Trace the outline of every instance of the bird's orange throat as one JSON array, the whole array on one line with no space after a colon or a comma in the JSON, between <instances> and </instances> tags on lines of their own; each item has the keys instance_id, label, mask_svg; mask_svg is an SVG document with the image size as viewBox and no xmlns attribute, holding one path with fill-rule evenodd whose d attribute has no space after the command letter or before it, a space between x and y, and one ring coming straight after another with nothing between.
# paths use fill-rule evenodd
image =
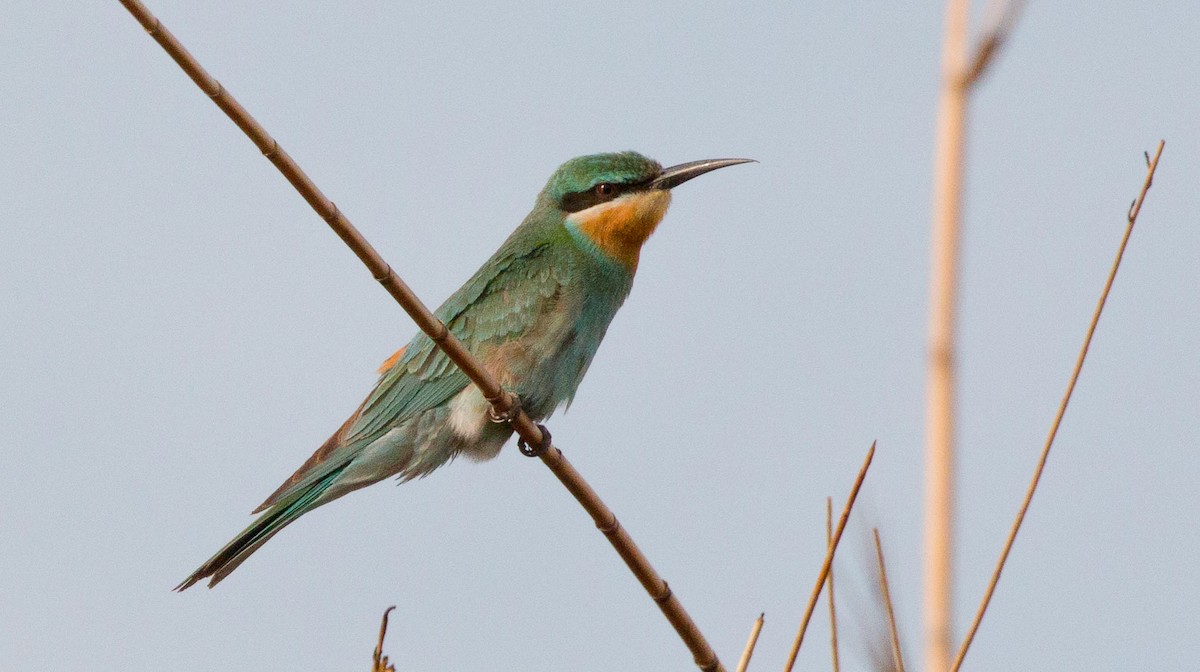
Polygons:
<instances>
[{"instance_id":1,"label":"bird's orange throat","mask_svg":"<svg viewBox=\"0 0 1200 672\"><path fill-rule=\"evenodd\" d=\"M567 221L572 224L605 254L631 267L636 268L642 246L658 226L670 205L671 193L665 190L648 190L634 193L569 215Z\"/></svg>"}]
</instances>

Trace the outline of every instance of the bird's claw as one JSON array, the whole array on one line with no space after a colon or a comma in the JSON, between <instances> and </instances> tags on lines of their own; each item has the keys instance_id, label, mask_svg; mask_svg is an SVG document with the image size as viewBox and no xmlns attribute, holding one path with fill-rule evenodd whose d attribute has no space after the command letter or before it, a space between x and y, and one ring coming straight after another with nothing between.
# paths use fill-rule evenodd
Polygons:
<instances>
[{"instance_id":1,"label":"bird's claw","mask_svg":"<svg viewBox=\"0 0 1200 672\"><path fill-rule=\"evenodd\" d=\"M520 414L522 410L521 401L519 395L510 392L511 403L508 409L501 413L497 413L495 409L495 404L497 400L487 399L490 403L487 412L490 421L497 424L505 424L513 422Z\"/></svg>"},{"instance_id":2,"label":"bird's claw","mask_svg":"<svg viewBox=\"0 0 1200 672\"><path fill-rule=\"evenodd\" d=\"M552 437L550 431L542 424L536 425L541 433L541 439L539 445L535 447L530 446L523 437L519 438L517 444L519 449L522 454L528 457L540 457L552 444Z\"/></svg>"}]
</instances>

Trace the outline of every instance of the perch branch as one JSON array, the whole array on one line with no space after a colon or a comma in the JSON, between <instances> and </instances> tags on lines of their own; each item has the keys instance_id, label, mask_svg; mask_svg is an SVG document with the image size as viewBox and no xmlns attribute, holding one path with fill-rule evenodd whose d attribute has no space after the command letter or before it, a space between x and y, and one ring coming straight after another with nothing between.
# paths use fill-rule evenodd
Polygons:
<instances>
[{"instance_id":1,"label":"perch branch","mask_svg":"<svg viewBox=\"0 0 1200 672\"><path fill-rule=\"evenodd\" d=\"M166 27L138 0L119 0L122 4L185 72L246 135L296 189L317 213L352 250L378 281L432 340L471 380L491 404L492 412L499 417L507 417L515 409L512 428L528 445L541 452L541 459L584 507L655 602L691 652L698 667L706 672L713 672L724 669L715 653L678 599L620 525L612 512L572 466L559 449L543 444L543 436L539 428L514 402L512 397L429 309L420 300L336 206L320 190L290 156L217 80L211 76Z\"/></svg>"}]
</instances>

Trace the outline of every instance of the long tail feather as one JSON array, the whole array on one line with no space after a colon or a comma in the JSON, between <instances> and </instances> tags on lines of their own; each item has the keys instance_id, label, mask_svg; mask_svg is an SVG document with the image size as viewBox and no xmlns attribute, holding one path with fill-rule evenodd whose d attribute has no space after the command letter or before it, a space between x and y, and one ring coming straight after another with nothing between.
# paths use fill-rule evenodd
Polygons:
<instances>
[{"instance_id":1,"label":"long tail feather","mask_svg":"<svg viewBox=\"0 0 1200 672\"><path fill-rule=\"evenodd\" d=\"M327 491L344 467L333 471L304 489L280 501L272 506L174 589L181 592L205 578L209 579L208 588L213 587L227 576L268 540L289 524L313 508L317 499Z\"/></svg>"}]
</instances>

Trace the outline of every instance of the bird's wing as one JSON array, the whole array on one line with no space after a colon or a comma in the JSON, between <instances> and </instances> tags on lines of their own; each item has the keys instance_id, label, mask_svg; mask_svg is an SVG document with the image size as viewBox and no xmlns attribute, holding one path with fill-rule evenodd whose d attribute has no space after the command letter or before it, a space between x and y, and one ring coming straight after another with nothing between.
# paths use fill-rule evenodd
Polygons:
<instances>
[{"instance_id":1,"label":"bird's wing","mask_svg":"<svg viewBox=\"0 0 1200 672\"><path fill-rule=\"evenodd\" d=\"M545 253L547 246L539 244L520 254L498 255L443 304L435 313L467 349L478 356L481 346L506 341L522 333L534 324L546 304L566 281L566 269L554 265ZM347 438L350 443L375 439L398 421L446 402L466 386L469 380L432 341L422 332L410 342L397 362L384 372L361 410L360 417Z\"/></svg>"},{"instance_id":2,"label":"bird's wing","mask_svg":"<svg viewBox=\"0 0 1200 672\"><path fill-rule=\"evenodd\" d=\"M424 411L445 403L469 384L469 378L422 332L387 362L374 389L360 407L319 449L255 511L261 511L345 465L366 446L400 423ZM506 252L503 248L435 312L452 333L471 351L477 353L481 346L509 340L528 329L569 280L569 268L553 264L543 244L518 252Z\"/></svg>"}]
</instances>

